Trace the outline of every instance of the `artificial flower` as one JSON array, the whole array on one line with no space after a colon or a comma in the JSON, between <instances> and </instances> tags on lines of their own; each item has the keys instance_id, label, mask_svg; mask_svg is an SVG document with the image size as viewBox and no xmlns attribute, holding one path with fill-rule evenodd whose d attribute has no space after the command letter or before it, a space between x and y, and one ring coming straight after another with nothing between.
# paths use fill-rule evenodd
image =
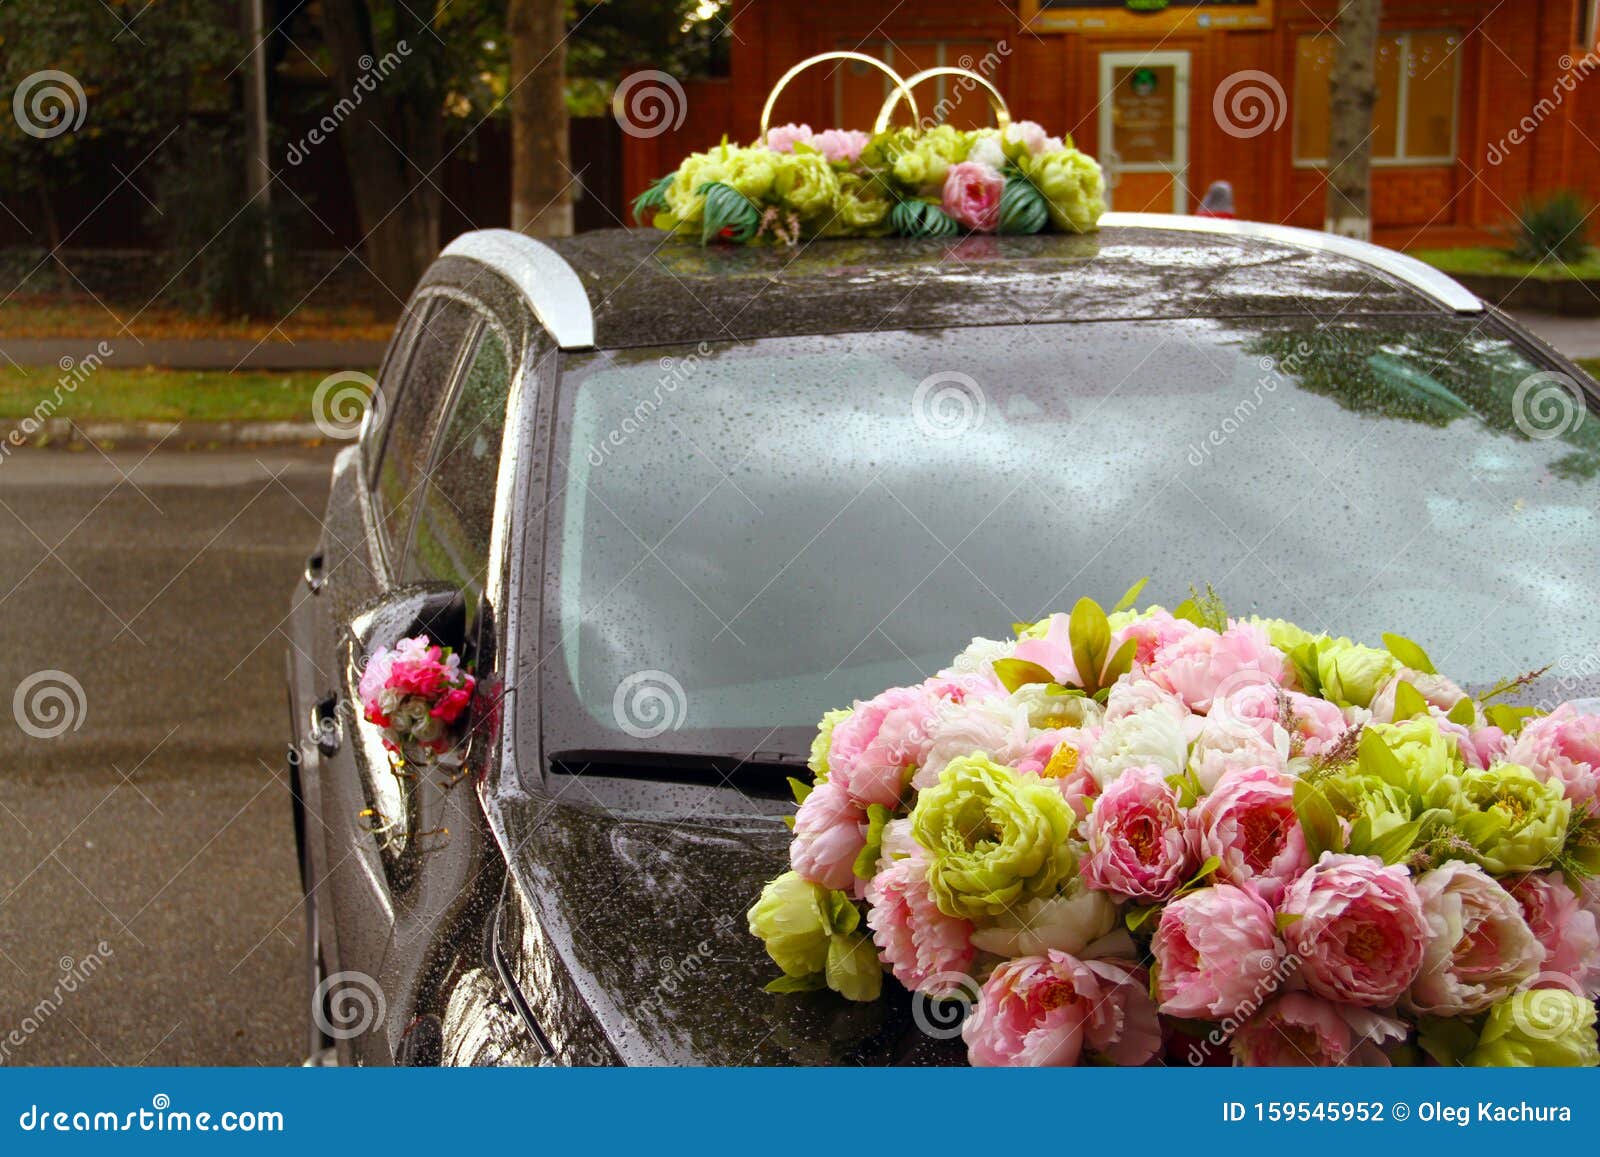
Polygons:
<instances>
[{"instance_id":1,"label":"artificial flower","mask_svg":"<svg viewBox=\"0 0 1600 1157\"><path fill-rule=\"evenodd\" d=\"M1280 906L1286 943L1301 962L1301 973L1311 991L1328 999L1368 1007L1390 1006L1405 992L1421 967L1429 930L1416 889L1403 866L1386 866L1374 858L1325 852L1319 862L1290 884Z\"/></svg>"},{"instance_id":2,"label":"artificial flower","mask_svg":"<svg viewBox=\"0 0 1600 1157\"><path fill-rule=\"evenodd\" d=\"M1429 928L1423 962L1406 997L1406 1008L1423 1015L1453 1017L1480 1012L1535 977L1545 954L1510 893L1478 866L1453 860L1420 876L1415 884Z\"/></svg>"}]
</instances>

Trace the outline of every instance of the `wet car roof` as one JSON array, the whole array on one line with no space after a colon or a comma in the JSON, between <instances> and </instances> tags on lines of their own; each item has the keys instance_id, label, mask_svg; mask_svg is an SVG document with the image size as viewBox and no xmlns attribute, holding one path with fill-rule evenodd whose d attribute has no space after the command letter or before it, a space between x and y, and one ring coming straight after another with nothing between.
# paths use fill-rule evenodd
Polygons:
<instances>
[{"instance_id":1,"label":"wet car roof","mask_svg":"<svg viewBox=\"0 0 1600 1157\"><path fill-rule=\"evenodd\" d=\"M1271 240L1114 225L1092 235L978 236L944 240L816 240L792 250L766 246L701 246L652 230L605 230L550 242L580 277L594 310L596 346L608 348L819 334L981 325L1162 318L1437 313L1440 305L1375 268L1339 255Z\"/></svg>"}]
</instances>

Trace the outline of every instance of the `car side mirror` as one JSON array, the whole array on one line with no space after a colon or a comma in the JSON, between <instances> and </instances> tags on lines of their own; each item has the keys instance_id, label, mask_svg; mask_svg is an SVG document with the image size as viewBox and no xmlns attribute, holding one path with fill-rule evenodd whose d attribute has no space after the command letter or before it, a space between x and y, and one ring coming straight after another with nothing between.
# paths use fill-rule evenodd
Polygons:
<instances>
[{"instance_id":1,"label":"car side mirror","mask_svg":"<svg viewBox=\"0 0 1600 1157\"><path fill-rule=\"evenodd\" d=\"M458 654L468 650L467 603L462 591L445 585L406 586L387 595L355 616L348 624L355 660L359 664L380 646L393 648L401 639L425 634L435 643L453 648Z\"/></svg>"}]
</instances>

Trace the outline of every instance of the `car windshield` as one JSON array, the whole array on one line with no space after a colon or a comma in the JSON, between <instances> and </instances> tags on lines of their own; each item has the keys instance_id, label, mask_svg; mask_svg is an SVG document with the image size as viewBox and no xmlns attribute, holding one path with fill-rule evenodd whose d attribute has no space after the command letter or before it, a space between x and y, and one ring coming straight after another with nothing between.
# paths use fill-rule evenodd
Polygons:
<instances>
[{"instance_id":1,"label":"car windshield","mask_svg":"<svg viewBox=\"0 0 1600 1157\"><path fill-rule=\"evenodd\" d=\"M1141 576L1151 577L1141 602L1172 604L1210 583L1235 616L1261 613L1370 642L1393 630L1424 644L1440 667L1473 690L1551 664L1530 693L1559 699L1597 693L1600 644L1600 419L1581 408L1582 388L1525 352L1490 321L1428 315L1328 322L1317 318L1060 324L861 334L599 353L570 358L562 377L551 487L541 664L546 748L802 754L823 711L936 672L975 636L997 637L1087 594L1108 605Z\"/></svg>"}]
</instances>

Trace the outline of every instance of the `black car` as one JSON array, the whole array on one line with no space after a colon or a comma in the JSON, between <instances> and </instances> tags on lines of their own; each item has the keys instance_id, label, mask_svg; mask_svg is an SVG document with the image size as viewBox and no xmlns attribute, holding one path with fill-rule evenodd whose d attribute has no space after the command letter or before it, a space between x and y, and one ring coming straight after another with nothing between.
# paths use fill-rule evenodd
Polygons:
<instances>
[{"instance_id":1,"label":"black car","mask_svg":"<svg viewBox=\"0 0 1600 1157\"><path fill-rule=\"evenodd\" d=\"M311 1060L321 1063L790 1064L959 1062L961 1041L893 984L875 1005L762 989L777 974L743 915L786 860L790 792L823 711L933 673L969 642L1092 595L1107 600L1148 574L1147 598L1175 601L1207 582L1239 613L1271 613L1360 638L1400 630L1471 683L1555 663L1529 693L1558 700L1596 692L1595 670L1571 665L1562 640L1600 637L1595 385L1578 369L1446 277L1392 251L1287 228L1177 217L1110 214L1098 234L699 248L643 231L601 231L546 245L504 230L467 234L446 249L406 306L359 440L339 455L323 532L294 600L288 671L294 808L310 928ZM463 767L394 771L356 697L363 662L377 647L420 632L457 648L478 676Z\"/></svg>"}]
</instances>

